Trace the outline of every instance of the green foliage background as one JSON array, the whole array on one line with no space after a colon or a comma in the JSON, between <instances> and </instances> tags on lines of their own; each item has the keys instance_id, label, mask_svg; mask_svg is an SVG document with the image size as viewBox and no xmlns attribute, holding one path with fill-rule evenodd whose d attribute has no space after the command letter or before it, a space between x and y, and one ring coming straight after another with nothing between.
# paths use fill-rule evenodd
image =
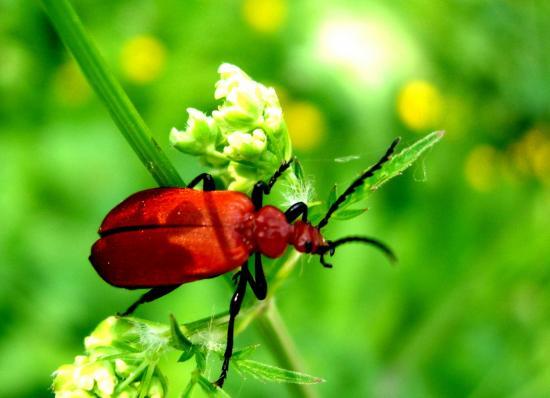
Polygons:
<instances>
[{"instance_id":1,"label":"green foliage background","mask_svg":"<svg viewBox=\"0 0 550 398\"><path fill-rule=\"evenodd\" d=\"M331 239L351 233L373 235L392 245L401 262L392 268L379 253L360 246L346 247L333 258L334 270L323 270L316 259L305 260L278 296L278 304L305 363L305 371L328 380L316 388L321 396L471 397L543 397L550 389L550 298L549 192L550 54L550 7L547 2L451 1L439 4L420 0L376 2L367 7L361 1L266 1L269 17L263 21L261 10L249 13L251 2L161 1L74 1L75 7L162 146L186 181L203 170L194 160L168 148L168 133L173 126L185 127L187 106L208 110L216 107L212 94L218 64L228 61L241 67L257 80L276 86L286 109L307 125L299 132L314 137L296 152L323 199L335 181L342 185L378 158L395 135L401 135L407 145L432 129L447 129L447 137L416 166L369 198L369 212L355 220L335 222L326 230ZM109 287L95 274L87 259L98 226L106 212L132 192L155 185L96 98L86 86L36 1L0 1L0 281L0 397L48 397L49 373L82 351L82 340L100 320L127 306L138 294ZM230 292L224 281L215 279L187 285L164 299L139 309L141 317L166 322L172 312L184 323L227 309ZM420 78L439 92L439 114L416 126L408 123L397 105L404 86ZM166 54L159 70L140 83L124 66L129 41L142 34L153 38ZM227 387L238 396L285 396L286 388L231 376ZM361 43L347 52L336 36L357 25ZM189 373L171 357L164 367L172 380ZM259 341L251 328L236 341L242 345ZM296 104L306 103L322 114L321 122ZM342 164L333 159L356 154L359 158ZM269 363L269 353L260 347L259 357ZM281 21L276 22L277 5L283 6Z\"/></svg>"}]
</instances>

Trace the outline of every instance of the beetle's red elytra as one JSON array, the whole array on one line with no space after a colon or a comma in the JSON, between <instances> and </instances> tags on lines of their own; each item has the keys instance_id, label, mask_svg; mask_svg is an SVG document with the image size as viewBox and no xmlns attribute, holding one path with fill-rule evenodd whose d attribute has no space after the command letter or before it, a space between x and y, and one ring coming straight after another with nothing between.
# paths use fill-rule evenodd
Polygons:
<instances>
[{"instance_id":1,"label":"beetle's red elytra","mask_svg":"<svg viewBox=\"0 0 550 398\"><path fill-rule=\"evenodd\" d=\"M392 259L394 255L386 245L373 238L355 236L329 241L323 237L321 230L344 200L389 160L400 139L396 139L378 162L357 178L331 206L322 220L315 227L307 220L308 206L302 202L296 203L284 212L272 206L262 206L263 195L269 194L276 181L289 167L292 161L283 163L267 183L261 181L256 184L250 197L238 192L216 190L213 177L205 173L198 176L190 182L187 188L153 188L133 194L108 213L99 230L100 237L92 247L90 261L100 276L110 285L130 289L151 288L121 315L129 315L141 304L158 299L185 283L215 277L239 268L236 290L230 302L227 342L221 374L215 383L221 387L226 378L233 349L234 322L239 311L248 285L259 300L267 296L267 285L261 259L263 255L273 258L282 256L290 244L299 252L319 255L323 267L333 267L325 261L325 254L333 255L336 247L349 242L360 242L376 246ZM248 269L248 260L254 254L255 277ZM203 190L191 189L202 180Z\"/></svg>"}]
</instances>

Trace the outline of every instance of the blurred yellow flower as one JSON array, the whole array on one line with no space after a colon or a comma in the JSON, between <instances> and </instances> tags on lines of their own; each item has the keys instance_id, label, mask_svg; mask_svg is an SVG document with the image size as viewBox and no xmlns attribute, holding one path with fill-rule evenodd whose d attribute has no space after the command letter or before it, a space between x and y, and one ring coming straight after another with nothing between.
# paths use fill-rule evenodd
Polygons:
<instances>
[{"instance_id":1,"label":"blurred yellow flower","mask_svg":"<svg viewBox=\"0 0 550 398\"><path fill-rule=\"evenodd\" d=\"M531 172L538 178L544 182L550 181L550 141L540 128L532 128L526 133L517 145L516 155L515 160L518 167L522 172Z\"/></svg>"},{"instance_id":2,"label":"blurred yellow flower","mask_svg":"<svg viewBox=\"0 0 550 398\"><path fill-rule=\"evenodd\" d=\"M432 83L421 80L415 80L407 83L401 90L398 96L397 103L397 108L399 116L403 123L411 129L420 131L430 128L438 127L437 124L441 122L443 102L440 92Z\"/></svg>"},{"instance_id":3,"label":"blurred yellow flower","mask_svg":"<svg viewBox=\"0 0 550 398\"><path fill-rule=\"evenodd\" d=\"M124 43L120 58L122 73L128 80L138 84L146 84L156 79L161 73L165 63L166 55L166 51L164 45L157 39L151 36L144 35L135 37Z\"/></svg>"},{"instance_id":4,"label":"blurred yellow flower","mask_svg":"<svg viewBox=\"0 0 550 398\"><path fill-rule=\"evenodd\" d=\"M286 20L287 12L287 5L286 0L245 0L242 9L244 19L252 28L262 33L272 33L277 32Z\"/></svg>"},{"instance_id":5,"label":"blurred yellow flower","mask_svg":"<svg viewBox=\"0 0 550 398\"><path fill-rule=\"evenodd\" d=\"M284 117L286 121L290 137L294 148L304 150L310 149L316 147L321 141L325 133L326 127L326 123L322 112L314 105L308 102L289 102L284 109Z\"/></svg>"},{"instance_id":6,"label":"blurred yellow flower","mask_svg":"<svg viewBox=\"0 0 550 398\"><path fill-rule=\"evenodd\" d=\"M465 163L465 176L468 183L475 189L479 191L486 192L490 190L494 187L499 168L501 157L495 148L488 145L480 145L471 151Z\"/></svg>"},{"instance_id":7,"label":"blurred yellow flower","mask_svg":"<svg viewBox=\"0 0 550 398\"><path fill-rule=\"evenodd\" d=\"M77 106L82 104L87 101L91 94L91 90L82 73L74 60L70 59L59 67L59 68L55 73L53 79L53 89L56 97L63 105Z\"/></svg>"},{"instance_id":8,"label":"blurred yellow flower","mask_svg":"<svg viewBox=\"0 0 550 398\"><path fill-rule=\"evenodd\" d=\"M550 185L550 141L547 141L537 149L532 160L533 164L533 169L535 174L539 179L545 183Z\"/></svg>"}]
</instances>

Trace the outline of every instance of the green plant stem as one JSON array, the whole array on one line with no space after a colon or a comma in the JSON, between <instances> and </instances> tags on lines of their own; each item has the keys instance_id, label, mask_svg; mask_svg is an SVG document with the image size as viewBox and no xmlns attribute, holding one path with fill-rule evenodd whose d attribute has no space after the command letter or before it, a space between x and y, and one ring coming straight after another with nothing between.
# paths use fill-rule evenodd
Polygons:
<instances>
[{"instance_id":1,"label":"green plant stem","mask_svg":"<svg viewBox=\"0 0 550 398\"><path fill-rule=\"evenodd\" d=\"M132 148L160 186L184 186L184 182L152 136L150 131L119 83L110 71L90 37L85 30L78 16L68 0L40 0L46 12L59 35L78 63L87 80L106 107L122 133Z\"/></svg>"},{"instance_id":2,"label":"green plant stem","mask_svg":"<svg viewBox=\"0 0 550 398\"><path fill-rule=\"evenodd\" d=\"M297 349L289 333L273 299L270 299L262 315L256 319L255 325L260 335L280 366L284 368L299 371L303 369L303 365ZM290 392L296 397L315 398L317 395L314 389L309 386L300 384L286 384Z\"/></svg>"},{"instance_id":3,"label":"green plant stem","mask_svg":"<svg viewBox=\"0 0 550 398\"><path fill-rule=\"evenodd\" d=\"M147 126L118 82L109 70L89 36L86 32L77 14L67 0L41 0L46 12L62 40L72 53L80 66L89 83L104 103L118 127L133 149L160 186L184 186L183 181L171 163L153 138ZM278 361L280 365L297 371L302 368L296 349L273 302L269 302L269 311L258 318L259 323L258 327L265 342ZM314 397L312 390L304 386L292 384L288 386L296 397Z\"/></svg>"}]
</instances>

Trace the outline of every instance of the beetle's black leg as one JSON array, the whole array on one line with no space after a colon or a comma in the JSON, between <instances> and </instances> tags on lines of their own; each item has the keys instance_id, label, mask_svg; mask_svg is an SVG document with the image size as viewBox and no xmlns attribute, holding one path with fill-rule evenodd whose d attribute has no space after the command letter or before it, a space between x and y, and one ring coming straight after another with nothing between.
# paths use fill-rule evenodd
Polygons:
<instances>
[{"instance_id":1,"label":"beetle's black leg","mask_svg":"<svg viewBox=\"0 0 550 398\"><path fill-rule=\"evenodd\" d=\"M291 160L283 162L277 171L273 175L270 179L268 183L261 181L255 184L252 193L252 201L257 211L262 207L262 203L263 195L266 195L270 193L271 189L278 179L290 166L294 159L289 159Z\"/></svg>"},{"instance_id":2,"label":"beetle's black leg","mask_svg":"<svg viewBox=\"0 0 550 398\"><path fill-rule=\"evenodd\" d=\"M250 286L253 292L258 300L263 300L267 295L267 281L265 276L263 267L262 262L261 254L257 252L255 255L255 275L253 278L249 271L247 267L245 271L247 274L247 278Z\"/></svg>"},{"instance_id":3,"label":"beetle's black leg","mask_svg":"<svg viewBox=\"0 0 550 398\"><path fill-rule=\"evenodd\" d=\"M228 328L227 331L227 337L226 348L224 354L224 359L220 376L219 377L214 384L220 387L222 387L228 372L229 366L229 362L233 352L234 328L235 319L239 312L243 301L246 290L247 282L248 281L247 276L249 274L247 261L242 265L242 269L239 275L239 282L230 303Z\"/></svg>"},{"instance_id":4,"label":"beetle's black leg","mask_svg":"<svg viewBox=\"0 0 550 398\"><path fill-rule=\"evenodd\" d=\"M205 173L201 173L192 180L187 186L187 188L192 188L202 181L203 183L203 190L206 191L211 191L216 190L215 182L211 174Z\"/></svg>"},{"instance_id":5,"label":"beetle's black leg","mask_svg":"<svg viewBox=\"0 0 550 398\"><path fill-rule=\"evenodd\" d=\"M298 217L302 216L302 221L307 222L308 209L307 205L303 202L297 202L286 210L285 212L285 216L288 223L295 221Z\"/></svg>"},{"instance_id":6,"label":"beetle's black leg","mask_svg":"<svg viewBox=\"0 0 550 398\"><path fill-rule=\"evenodd\" d=\"M162 297L167 294L179 287L181 285L173 285L171 286L161 286L153 288L144 294L125 311L117 315L122 316L126 316L132 314L140 304L151 302L157 299Z\"/></svg>"},{"instance_id":7,"label":"beetle's black leg","mask_svg":"<svg viewBox=\"0 0 550 398\"><path fill-rule=\"evenodd\" d=\"M263 195L265 194L269 194L270 190L269 186L263 181L258 181L254 186L252 193L251 198L256 210L258 210L262 207L263 203Z\"/></svg>"}]
</instances>

